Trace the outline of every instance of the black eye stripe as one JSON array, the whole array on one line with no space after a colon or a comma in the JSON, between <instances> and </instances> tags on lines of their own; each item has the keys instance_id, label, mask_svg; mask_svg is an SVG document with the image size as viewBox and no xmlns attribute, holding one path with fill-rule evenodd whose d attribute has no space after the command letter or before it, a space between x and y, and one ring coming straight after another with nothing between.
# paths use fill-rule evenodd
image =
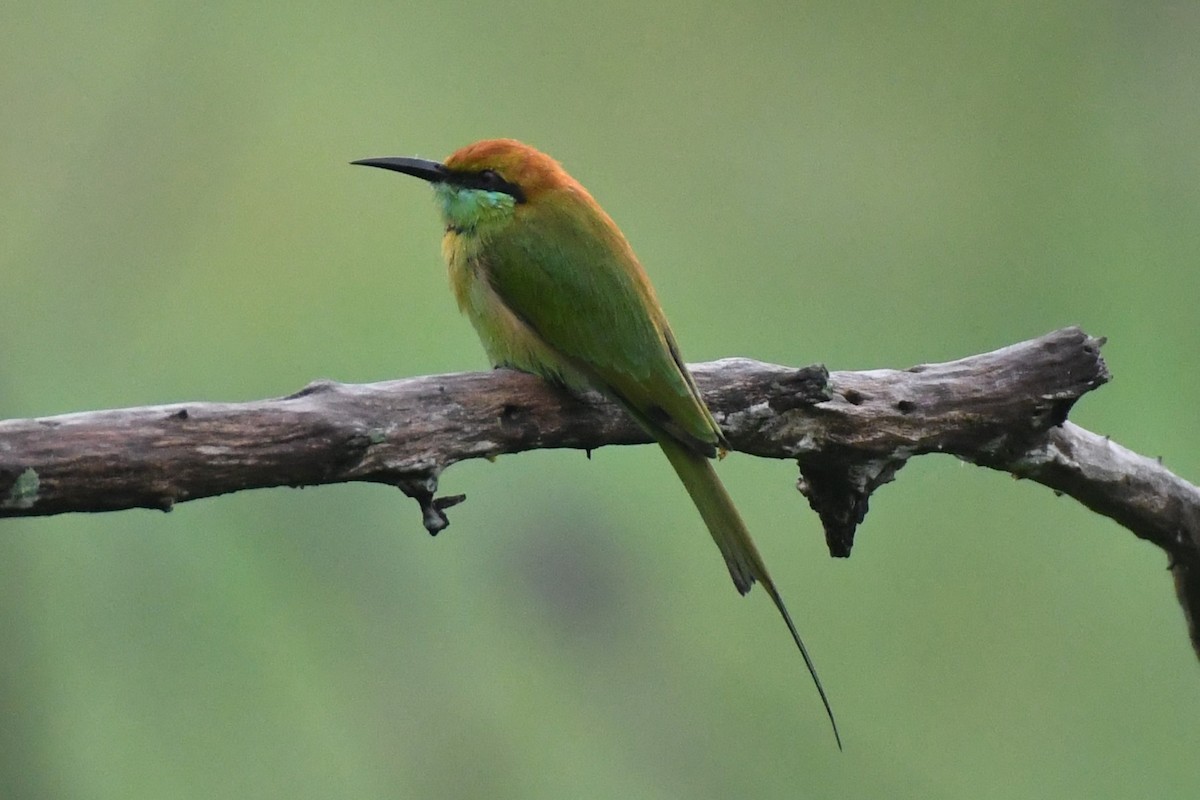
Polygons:
<instances>
[{"instance_id":1,"label":"black eye stripe","mask_svg":"<svg viewBox=\"0 0 1200 800\"><path fill-rule=\"evenodd\" d=\"M523 191L519 186L504 179L500 174L493 170L488 169L475 173L461 173L453 176L452 181L468 188L502 192L510 195L519 203L525 202L525 196Z\"/></svg>"}]
</instances>

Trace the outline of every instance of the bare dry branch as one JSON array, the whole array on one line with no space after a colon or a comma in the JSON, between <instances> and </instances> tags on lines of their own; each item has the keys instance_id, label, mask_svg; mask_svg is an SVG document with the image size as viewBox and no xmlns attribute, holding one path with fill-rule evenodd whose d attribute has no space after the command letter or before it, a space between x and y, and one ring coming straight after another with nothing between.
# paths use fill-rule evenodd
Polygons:
<instances>
[{"instance_id":1,"label":"bare dry branch","mask_svg":"<svg viewBox=\"0 0 1200 800\"><path fill-rule=\"evenodd\" d=\"M499 370L423 377L365 385L316 382L290 397L237 404L200 402L80 413L46 418L0 422L0 516L28 516L147 507L168 510L178 502L253 488L369 481L395 485L420 502L426 528L435 534L448 524L444 510L463 497L436 497L439 473L457 461L544 448L595 449L605 445L644 443L650 440L619 408L599 398L576 399L532 376ZM734 449L763 457L795 459L800 467L799 487L822 519L832 555L847 556L873 490L887 481L914 455L938 452L1041 483L1114 520L1167 552L1194 644L1200 654L1200 491L1159 464L1065 421L1076 399L1109 380L1099 341L1072 327L989 353L907 369L828 373L821 365L799 369L732 358L691 367L700 386Z\"/></svg>"}]
</instances>

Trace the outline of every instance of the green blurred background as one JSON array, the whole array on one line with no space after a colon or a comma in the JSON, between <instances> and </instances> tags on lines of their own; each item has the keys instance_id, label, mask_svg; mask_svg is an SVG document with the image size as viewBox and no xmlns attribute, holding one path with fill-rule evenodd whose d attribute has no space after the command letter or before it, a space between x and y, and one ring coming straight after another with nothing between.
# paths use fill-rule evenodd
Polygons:
<instances>
[{"instance_id":1,"label":"green blurred background","mask_svg":"<svg viewBox=\"0 0 1200 800\"><path fill-rule=\"evenodd\" d=\"M635 243L690 360L736 355L837 368L903 366L991 349L1072 323L1103 336L1115 382L1081 402L1074 420L1200 479L1197 299L1200 295L1200 5L1169 3L522 3L293 4L7 3L0 15L0 418L187 400L248 400L288 393L319 377L355 382L485 367L482 352L447 291L432 198L419 183L346 165L354 157L413 154L436 158L480 137L518 136L552 153L587 185ZM877 495L851 560L832 562L788 464L734 455L721 466L817 659L848 743L839 754L799 659L763 593L740 599L687 499L653 448L533 453L450 469L442 489L469 495L437 540L424 534L416 506L394 490L364 485L264 491L184 504L168 515L147 511L0 522L0 798L767 797L1194 797L1200 782L1200 677L1159 551L1044 488L943 458L919 458Z\"/></svg>"}]
</instances>

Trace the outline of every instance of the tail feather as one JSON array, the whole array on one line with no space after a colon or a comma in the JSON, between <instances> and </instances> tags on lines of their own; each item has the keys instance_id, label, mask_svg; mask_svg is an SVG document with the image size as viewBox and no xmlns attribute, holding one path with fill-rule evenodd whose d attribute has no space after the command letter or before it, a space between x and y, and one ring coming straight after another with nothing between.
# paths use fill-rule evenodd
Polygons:
<instances>
[{"instance_id":1,"label":"tail feather","mask_svg":"<svg viewBox=\"0 0 1200 800\"><path fill-rule=\"evenodd\" d=\"M831 706L814 664L740 515L709 460L686 446L669 438L662 438L659 443L687 490L723 556L734 583L740 593L746 595L755 581L760 582L785 622L812 678L831 724L839 749L842 743Z\"/></svg>"}]
</instances>

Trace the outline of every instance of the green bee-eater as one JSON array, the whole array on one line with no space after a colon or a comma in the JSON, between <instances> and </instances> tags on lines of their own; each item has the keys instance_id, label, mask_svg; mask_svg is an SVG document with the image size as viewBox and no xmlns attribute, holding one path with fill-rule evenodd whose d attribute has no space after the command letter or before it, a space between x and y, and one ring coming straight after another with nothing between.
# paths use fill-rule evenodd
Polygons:
<instances>
[{"instance_id":1,"label":"green bee-eater","mask_svg":"<svg viewBox=\"0 0 1200 800\"><path fill-rule=\"evenodd\" d=\"M598 390L623 406L657 441L692 498L724 558L736 588L744 595L756 580L761 583L785 621L818 690L841 747L835 720L817 672L743 521L709 460L729 447L688 370L651 285L625 237L592 196L551 157L518 141L484 140L458 150L443 163L415 158L373 158L353 162L403 173L432 183L445 227L442 248L456 302L474 326L493 365L534 373L576 391Z\"/></svg>"}]
</instances>

